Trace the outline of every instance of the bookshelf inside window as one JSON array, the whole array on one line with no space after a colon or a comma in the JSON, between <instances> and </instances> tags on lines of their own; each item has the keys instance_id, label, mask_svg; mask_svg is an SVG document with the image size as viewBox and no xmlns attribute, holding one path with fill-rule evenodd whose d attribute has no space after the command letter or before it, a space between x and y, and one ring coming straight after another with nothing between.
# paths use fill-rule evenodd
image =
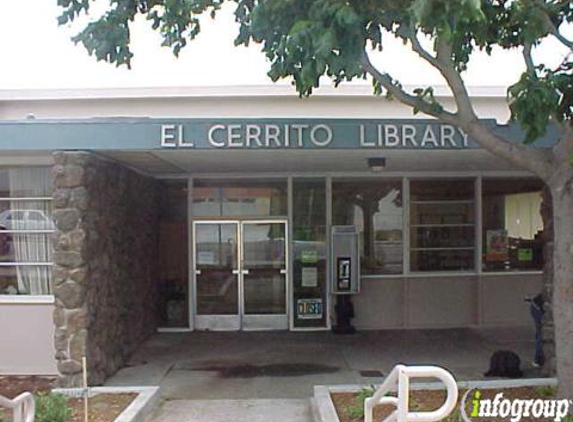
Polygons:
<instances>
[{"instance_id":1,"label":"bookshelf inside window","mask_svg":"<svg viewBox=\"0 0 573 422\"><path fill-rule=\"evenodd\" d=\"M455 181L455 187L438 180L424 181L412 181L410 189L411 194L410 209L410 269L415 272L420 271L470 271L475 269L475 214L474 181L466 179Z\"/></svg>"}]
</instances>

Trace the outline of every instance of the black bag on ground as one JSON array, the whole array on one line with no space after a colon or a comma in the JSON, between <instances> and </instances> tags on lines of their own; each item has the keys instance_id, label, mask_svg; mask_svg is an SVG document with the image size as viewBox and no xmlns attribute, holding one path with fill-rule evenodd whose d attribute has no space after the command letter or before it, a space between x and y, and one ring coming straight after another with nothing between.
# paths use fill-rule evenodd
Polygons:
<instances>
[{"instance_id":1,"label":"black bag on ground","mask_svg":"<svg viewBox=\"0 0 573 422\"><path fill-rule=\"evenodd\" d=\"M519 357L515 352L506 350L500 350L493 353L490 359L490 368L484 375L488 377L497 377L518 378L522 377L523 374L520 368L520 364L521 362Z\"/></svg>"}]
</instances>

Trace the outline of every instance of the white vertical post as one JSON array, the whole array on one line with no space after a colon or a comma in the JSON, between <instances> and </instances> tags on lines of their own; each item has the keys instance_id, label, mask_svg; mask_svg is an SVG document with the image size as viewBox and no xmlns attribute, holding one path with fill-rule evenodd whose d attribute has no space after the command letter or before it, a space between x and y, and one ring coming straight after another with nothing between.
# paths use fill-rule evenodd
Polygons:
<instances>
[{"instance_id":1,"label":"white vertical post","mask_svg":"<svg viewBox=\"0 0 573 422\"><path fill-rule=\"evenodd\" d=\"M288 230L288 237L289 241L287 246L288 250L288 255L291 262L288 267L288 280L289 284L288 295L288 305L287 310L289 314L289 326L292 331L294 328L294 313L295 311L293 302L294 294L294 270L293 272L294 265L290 264L294 262L294 251L293 247L294 243L293 230L293 180L292 175L287 178L287 214L288 222L287 226Z\"/></svg>"},{"instance_id":2,"label":"white vertical post","mask_svg":"<svg viewBox=\"0 0 573 422\"><path fill-rule=\"evenodd\" d=\"M84 391L83 390L84 400L84 422L88 422L89 418L88 411L88 399L89 393L88 389L87 370L87 360L85 356L82 359L83 381L83 385Z\"/></svg>"},{"instance_id":3,"label":"white vertical post","mask_svg":"<svg viewBox=\"0 0 573 422\"><path fill-rule=\"evenodd\" d=\"M196 302L196 295L195 280L196 276L195 267L195 249L193 227L193 177L187 177L187 219L188 269L188 326L192 331L195 326Z\"/></svg>"},{"instance_id":4,"label":"white vertical post","mask_svg":"<svg viewBox=\"0 0 573 422\"><path fill-rule=\"evenodd\" d=\"M398 380L398 397L397 422L407 422L407 418L409 410L409 379L404 366L399 369Z\"/></svg>"},{"instance_id":5,"label":"white vertical post","mask_svg":"<svg viewBox=\"0 0 573 422\"><path fill-rule=\"evenodd\" d=\"M483 319L483 312L482 305L483 301L482 292L483 253L483 220L482 175L478 175L476 180L475 197L476 198L475 205L475 214L476 258L477 288L477 295L475 295L477 302L476 309L477 307L477 324L481 326Z\"/></svg>"}]
</instances>

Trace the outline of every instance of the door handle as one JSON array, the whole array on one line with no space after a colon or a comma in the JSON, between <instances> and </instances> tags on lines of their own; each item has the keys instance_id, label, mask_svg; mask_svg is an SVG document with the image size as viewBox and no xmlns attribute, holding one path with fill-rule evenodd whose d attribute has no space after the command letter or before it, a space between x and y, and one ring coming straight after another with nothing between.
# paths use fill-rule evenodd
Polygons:
<instances>
[{"instance_id":1,"label":"door handle","mask_svg":"<svg viewBox=\"0 0 573 422\"><path fill-rule=\"evenodd\" d=\"M280 269L280 274L287 274L287 270L285 269Z\"/></svg>"},{"instance_id":2,"label":"door handle","mask_svg":"<svg viewBox=\"0 0 573 422\"><path fill-rule=\"evenodd\" d=\"M200 269L196 269L195 272L196 275L201 275L201 270Z\"/></svg>"},{"instance_id":3,"label":"door handle","mask_svg":"<svg viewBox=\"0 0 573 422\"><path fill-rule=\"evenodd\" d=\"M238 269L234 269L231 271L233 275L237 275L239 274L239 270Z\"/></svg>"},{"instance_id":4,"label":"door handle","mask_svg":"<svg viewBox=\"0 0 573 422\"><path fill-rule=\"evenodd\" d=\"M249 274L249 270L247 269L243 269L242 272L243 275L247 275Z\"/></svg>"}]
</instances>

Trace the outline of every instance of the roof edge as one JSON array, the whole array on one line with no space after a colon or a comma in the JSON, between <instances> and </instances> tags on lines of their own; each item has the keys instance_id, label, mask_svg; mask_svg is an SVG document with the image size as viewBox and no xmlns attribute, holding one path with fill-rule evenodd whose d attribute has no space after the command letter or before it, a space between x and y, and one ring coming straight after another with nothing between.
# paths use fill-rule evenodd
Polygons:
<instances>
[{"instance_id":1,"label":"roof edge","mask_svg":"<svg viewBox=\"0 0 573 422\"><path fill-rule=\"evenodd\" d=\"M145 99L173 98L244 97L294 97L299 96L291 85L283 84L267 85L198 86L176 87L144 87L122 88L92 88L38 89L0 89L0 101L4 102L15 101L55 101L78 100ZM344 97L371 97L373 94L371 85L361 84L350 84L337 87L331 86L324 86L315 90L313 96ZM501 86L476 86L467 88L472 98L506 98L506 88ZM434 92L437 97L452 97L450 90L445 86L434 86ZM405 85L405 89L410 91L419 86Z\"/></svg>"}]
</instances>

